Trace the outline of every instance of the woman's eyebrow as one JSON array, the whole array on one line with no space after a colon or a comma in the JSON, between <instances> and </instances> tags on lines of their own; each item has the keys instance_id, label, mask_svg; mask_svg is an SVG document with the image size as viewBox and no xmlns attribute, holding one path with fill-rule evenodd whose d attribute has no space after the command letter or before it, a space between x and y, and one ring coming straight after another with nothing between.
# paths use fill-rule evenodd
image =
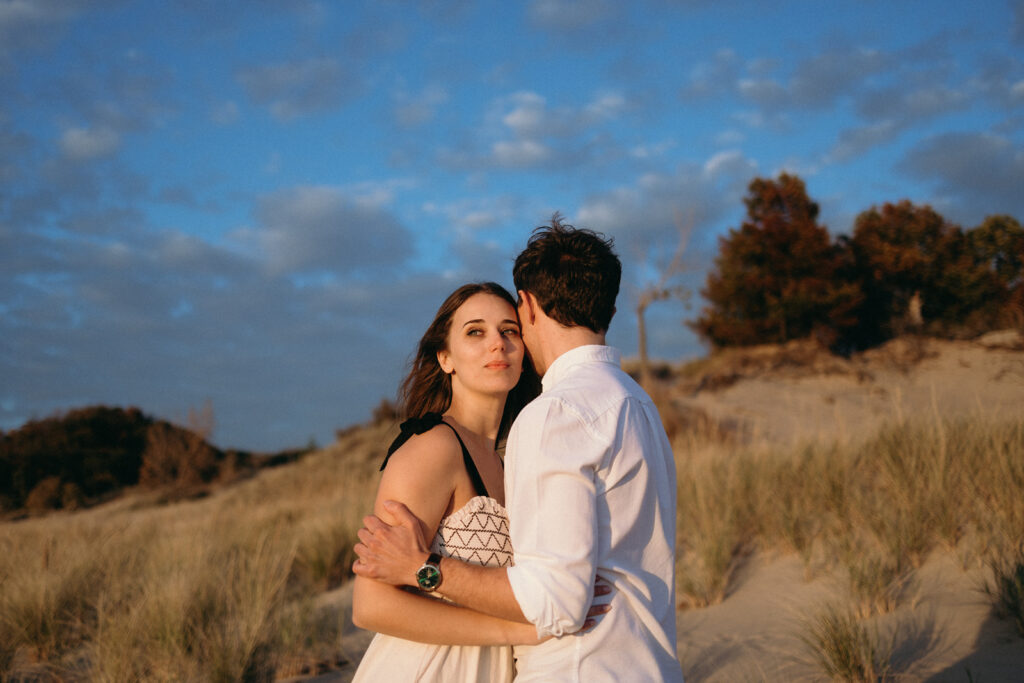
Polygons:
<instances>
[{"instance_id":1,"label":"woman's eyebrow","mask_svg":"<svg viewBox=\"0 0 1024 683\"><path fill-rule=\"evenodd\" d=\"M475 320L470 320L464 323L463 327L473 324L481 324L487 322L482 319L473 319ZM506 319L501 322L502 325L506 324L510 324L514 325L518 327L519 325L518 321L513 320L509 319Z\"/></svg>"}]
</instances>

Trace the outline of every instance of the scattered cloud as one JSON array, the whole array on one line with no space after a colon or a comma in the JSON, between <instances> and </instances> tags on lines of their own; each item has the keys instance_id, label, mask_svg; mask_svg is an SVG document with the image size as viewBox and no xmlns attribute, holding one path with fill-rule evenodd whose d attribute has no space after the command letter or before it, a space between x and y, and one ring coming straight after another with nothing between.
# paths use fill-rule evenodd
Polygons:
<instances>
[{"instance_id":1,"label":"scattered cloud","mask_svg":"<svg viewBox=\"0 0 1024 683\"><path fill-rule=\"evenodd\" d=\"M520 91L494 99L486 110L479 134L480 142L466 141L460 150L445 149L440 152L440 162L456 168L507 169L546 169L565 168L584 163L599 163L607 156L618 158L629 156L629 150L615 142L605 133L628 109L626 98L617 92L603 91L577 107L567 106L551 107L545 97L531 91ZM486 144L482 151L472 148L480 144Z\"/></svg>"},{"instance_id":2,"label":"scattered cloud","mask_svg":"<svg viewBox=\"0 0 1024 683\"><path fill-rule=\"evenodd\" d=\"M531 22L540 29L556 32L571 32L594 27L618 15L618 7L614 0L531 0L528 6L528 16Z\"/></svg>"},{"instance_id":3,"label":"scattered cloud","mask_svg":"<svg viewBox=\"0 0 1024 683\"><path fill-rule=\"evenodd\" d=\"M912 147L900 164L902 170L935 185L939 194L937 201L947 205L950 217L962 222L973 220L980 223L980 216L1003 213L1019 217L1024 215L1024 195L1021 191L1021 183L1024 178L1024 145L1001 136L985 133L943 133L923 140Z\"/></svg>"},{"instance_id":4,"label":"scattered cloud","mask_svg":"<svg viewBox=\"0 0 1024 683\"><path fill-rule=\"evenodd\" d=\"M893 66L892 58L878 50L867 48L855 48L843 50L833 50L802 60L797 66L787 89L797 104L814 108L831 107L838 99L851 96L866 87L871 77L885 73Z\"/></svg>"},{"instance_id":5,"label":"scattered cloud","mask_svg":"<svg viewBox=\"0 0 1024 683\"><path fill-rule=\"evenodd\" d=\"M0 59L18 49L37 49L51 45L58 38L60 30L76 15L94 5L87 0L53 0L49 2L35 2L31 0L3 0L0 4Z\"/></svg>"},{"instance_id":6,"label":"scattered cloud","mask_svg":"<svg viewBox=\"0 0 1024 683\"><path fill-rule=\"evenodd\" d=\"M235 123L239 120L240 112L237 103L231 100L226 100L217 103L210 109L210 119L215 123L221 125L230 125Z\"/></svg>"},{"instance_id":7,"label":"scattered cloud","mask_svg":"<svg viewBox=\"0 0 1024 683\"><path fill-rule=\"evenodd\" d=\"M635 246L638 253L645 256L648 251L661 249L674 243L674 237L681 223L694 232L694 247L698 249L712 241L710 233L723 218L742 209L742 196L750 179L757 173L757 163L737 151L728 151L717 154L702 164L691 163L680 166L674 173L649 173L639 178L636 183L590 196L578 210L579 224L610 234Z\"/></svg>"},{"instance_id":8,"label":"scattered cloud","mask_svg":"<svg viewBox=\"0 0 1024 683\"><path fill-rule=\"evenodd\" d=\"M60 148L64 157L72 161L88 161L113 155L118 149L120 145L120 134L109 128L102 127L93 129L83 128L70 128L65 130L60 139Z\"/></svg>"},{"instance_id":9,"label":"scattered cloud","mask_svg":"<svg viewBox=\"0 0 1024 683\"><path fill-rule=\"evenodd\" d=\"M355 94L360 86L359 79L335 58L320 57L241 69L237 74L238 80L254 103L266 106L274 117L281 121L289 121L304 116L331 110Z\"/></svg>"},{"instance_id":10,"label":"scattered cloud","mask_svg":"<svg viewBox=\"0 0 1024 683\"><path fill-rule=\"evenodd\" d=\"M682 89L683 99L694 99L724 96L731 93L740 79L743 67L742 61L735 51L729 48L722 48L717 51L709 62L700 62L691 68L687 80Z\"/></svg>"},{"instance_id":11,"label":"scattered cloud","mask_svg":"<svg viewBox=\"0 0 1024 683\"><path fill-rule=\"evenodd\" d=\"M448 102L448 94L445 88L439 85L432 84L415 93L410 93L402 91L395 95L395 117L400 126L407 127L416 127L429 123L434 120L439 109Z\"/></svg>"},{"instance_id":12,"label":"scattered cloud","mask_svg":"<svg viewBox=\"0 0 1024 683\"><path fill-rule=\"evenodd\" d=\"M256 214L260 228L255 235L270 267L276 272L301 272L318 271L344 275L353 271L385 270L400 266L411 254L411 234L388 212L370 202L348 196L341 188L324 186L304 186L277 191L261 199Z\"/></svg>"},{"instance_id":13,"label":"scattered cloud","mask_svg":"<svg viewBox=\"0 0 1024 683\"><path fill-rule=\"evenodd\" d=\"M575 223L615 236L628 276L620 308L627 311L648 267L672 249L679 224L693 225L694 290L715 253L717 237L743 220L743 196L751 179L789 169L806 178L833 227L844 228L870 203L909 196L968 226L997 211L1023 217L1024 62L1015 47L1024 41L1024 1L996 5L983 12L956 3L906 22L913 11L899 4L843 2L813 16L786 6L743 9L702 0L619 3L608 0L535 0L482 7L467 0L368 2L132 3L116 0L0 0L0 309L0 429L72 405L128 402L170 418L212 398L225 445L260 448L292 445L365 417L380 396L391 395L415 341L445 295L463 282L488 277L509 285L511 260L533 228L559 209ZM681 324L678 307L652 311L652 354L676 358L696 347ZM628 316L613 326L613 341L635 349Z\"/></svg>"}]
</instances>

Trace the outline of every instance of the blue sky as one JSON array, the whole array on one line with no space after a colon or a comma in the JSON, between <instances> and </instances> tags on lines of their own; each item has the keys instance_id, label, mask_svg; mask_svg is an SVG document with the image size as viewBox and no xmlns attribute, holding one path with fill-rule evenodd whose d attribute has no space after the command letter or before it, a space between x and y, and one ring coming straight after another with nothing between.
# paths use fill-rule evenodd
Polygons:
<instances>
[{"instance_id":1,"label":"blue sky","mask_svg":"<svg viewBox=\"0 0 1024 683\"><path fill-rule=\"evenodd\" d=\"M624 286L609 339L628 355L636 354L635 296L671 258L681 224L690 230L681 282L695 292L692 306L667 301L649 309L652 355L678 361L706 351L683 324L701 305L698 293L723 233L743 221L745 191L752 178L799 174L832 234L849 233L857 213L892 200L927 204L966 229L999 212L1024 220L1024 1L799 2L550 0L477 2L450 0L352 2L0 0L0 429L87 404L131 405L177 422L209 401L216 419L216 444L262 451L332 439L335 429L366 419L381 398L392 397L416 341L444 296L462 282L493 279L511 287L511 262L533 228L560 210L571 223L612 235L624 262Z\"/></svg>"}]
</instances>

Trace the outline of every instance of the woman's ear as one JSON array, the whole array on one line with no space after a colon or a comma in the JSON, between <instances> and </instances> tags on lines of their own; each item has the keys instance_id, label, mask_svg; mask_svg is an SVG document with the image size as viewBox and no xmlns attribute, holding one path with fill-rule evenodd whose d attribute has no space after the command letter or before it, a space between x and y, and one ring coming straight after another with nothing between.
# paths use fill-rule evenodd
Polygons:
<instances>
[{"instance_id":1,"label":"woman's ear","mask_svg":"<svg viewBox=\"0 0 1024 683\"><path fill-rule=\"evenodd\" d=\"M442 371L446 374L454 374L454 368L451 362L449 350L442 350L437 352L437 359Z\"/></svg>"}]
</instances>

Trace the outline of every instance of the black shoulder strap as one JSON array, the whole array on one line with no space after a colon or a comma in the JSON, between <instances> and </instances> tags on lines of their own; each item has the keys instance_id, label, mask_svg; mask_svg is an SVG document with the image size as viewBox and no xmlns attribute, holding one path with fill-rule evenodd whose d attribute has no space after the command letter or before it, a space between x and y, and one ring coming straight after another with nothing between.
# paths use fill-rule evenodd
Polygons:
<instances>
[{"instance_id":1,"label":"black shoulder strap","mask_svg":"<svg viewBox=\"0 0 1024 683\"><path fill-rule=\"evenodd\" d=\"M472 482L477 495L488 496L488 493L480 475L470 454L466 446L455 428L446 422L441 422L452 429L452 430L458 440L462 451L464 463L468 474Z\"/></svg>"},{"instance_id":2,"label":"black shoulder strap","mask_svg":"<svg viewBox=\"0 0 1024 683\"><path fill-rule=\"evenodd\" d=\"M412 418L400 424L400 433L394 440L388 449L387 454L379 470L384 470L392 454L408 440L412 435L425 433L439 424L444 424L452 430L456 437L462 450L464 465L478 495L488 496L486 488L471 456L466 446L455 428L442 420L441 415L437 413L428 413L420 418Z\"/></svg>"}]
</instances>

